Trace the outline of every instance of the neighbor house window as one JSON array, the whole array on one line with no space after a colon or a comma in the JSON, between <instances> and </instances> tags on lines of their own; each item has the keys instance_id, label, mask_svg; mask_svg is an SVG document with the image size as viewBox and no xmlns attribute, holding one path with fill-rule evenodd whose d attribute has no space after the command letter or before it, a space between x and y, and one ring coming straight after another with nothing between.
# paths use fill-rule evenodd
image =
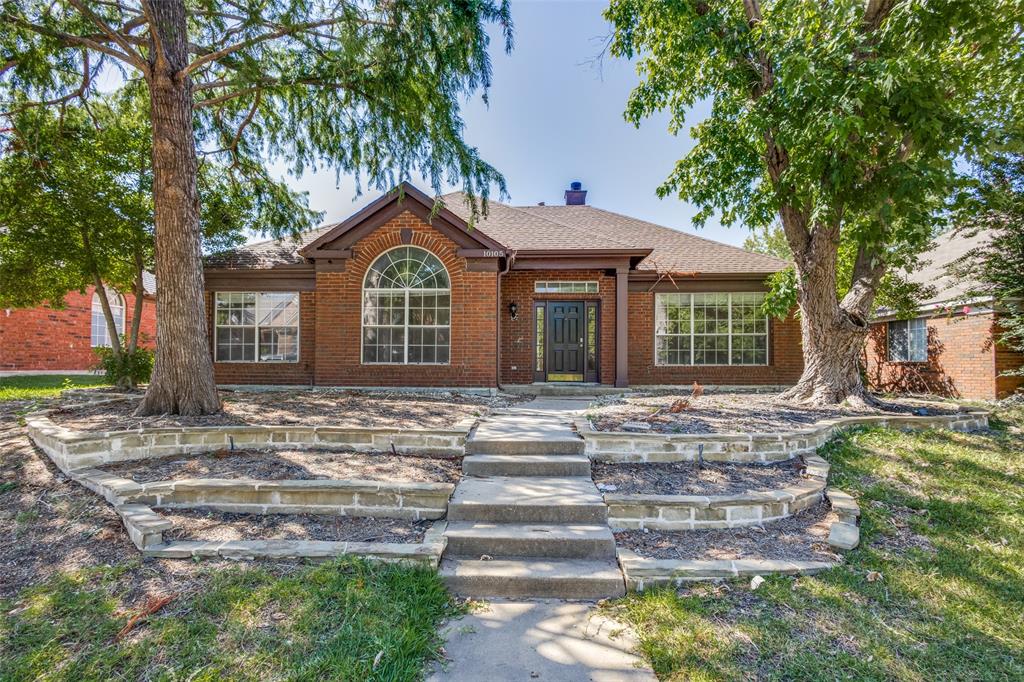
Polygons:
<instances>
[{"instance_id":1,"label":"neighbor house window","mask_svg":"<svg viewBox=\"0 0 1024 682\"><path fill-rule=\"evenodd\" d=\"M761 310L765 295L758 293L709 293L705 294L663 293L655 296L655 344L656 364L660 366L683 365L765 365L768 361L768 319Z\"/></svg>"},{"instance_id":2,"label":"neighbor house window","mask_svg":"<svg viewBox=\"0 0 1024 682\"><path fill-rule=\"evenodd\" d=\"M215 296L215 357L217 362L297 362L299 355L299 294L295 292L217 292Z\"/></svg>"},{"instance_id":3,"label":"neighbor house window","mask_svg":"<svg viewBox=\"0 0 1024 682\"><path fill-rule=\"evenodd\" d=\"M94 293L92 298L91 309L91 347L109 347L111 343L106 320L103 312L102 303L98 293ZM107 290L107 297L118 335L124 334L125 308L124 300L118 293Z\"/></svg>"},{"instance_id":4,"label":"neighbor house window","mask_svg":"<svg viewBox=\"0 0 1024 682\"><path fill-rule=\"evenodd\" d=\"M535 293L553 293L558 294L581 293L598 293L599 286L597 281L537 281L535 284Z\"/></svg>"},{"instance_id":5,"label":"neighbor house window","mask_svg":"<svg viewBox=\"0 0 1024 682\"><path fill-rule=\"evenodd\" d=\"M428 251L417 247L403 246L385 252L372 264L365 277L363 289L362 336L362 362L397 364L448 364L450 357L450 281L446 270L440 260Z\"/></svg>"},{"instance_id":6,"label":"neighbor house window","mask_svg":"<svg viewBox=\"0 0 1024 682\"><path fill-rule=\"evenodd\" d=\"M888 350L889 360L895 362L927 362L927 326L924 318L916 318L909 320L898 320L890 321L887 326Z\"/></svg>"}]
</instances>

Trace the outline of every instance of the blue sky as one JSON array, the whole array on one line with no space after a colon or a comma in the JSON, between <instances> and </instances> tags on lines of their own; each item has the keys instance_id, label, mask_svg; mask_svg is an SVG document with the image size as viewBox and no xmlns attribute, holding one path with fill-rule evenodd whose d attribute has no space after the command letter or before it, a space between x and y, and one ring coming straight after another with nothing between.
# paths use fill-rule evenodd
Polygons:
<instances>
[{"instance_id":1,"label":"blue sky","mask_svg":"<svg viewBox=\"0 0 1024 682\"><path fill-rule=\"evenodd\" d=\"M510 55L505 53L498 29L493 30L492 53L494 74L489 107L483 104L478 94L464 106L467 142L478 147L482 156L506 176L512 204L560 203L569 181L580 180L588 191L589 204L730 243L740 245L747 234L743 227L723 228L714 220L698 230L691 225L695 208L676 198L659 199L654 191L692 144L685 133L673 138L667 131L667 115L652 117L637 129L622 118L627 96L638 81L633 63L607 58L599 68L592 63L610 29L600 14L607 3L589 0L545 1L512 0L516 46ZM341 220L380 194L369 190L356 200L353 179L343 177L339 185L332 170L288 179L293 186L309 193L311 207L325 212L325 221Z\"/></svg>"}]
</instances>

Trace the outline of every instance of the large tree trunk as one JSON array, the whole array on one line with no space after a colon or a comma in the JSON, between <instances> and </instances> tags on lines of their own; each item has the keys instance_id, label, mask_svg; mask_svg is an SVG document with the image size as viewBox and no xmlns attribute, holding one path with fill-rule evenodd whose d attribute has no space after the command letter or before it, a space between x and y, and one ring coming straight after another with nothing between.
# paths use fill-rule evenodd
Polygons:
<instances>
[{"instance_id":1,"label":"large tree trunk","mask_svg":"<svg viewBox=\"0 0 1024 682\"><path fill-rule=\"evenodd\" d=\"M873 300L878 274L873 285L866 288L859 286L868 283L857 280L853 289L841 302L838 298L836 265L838 253L839 227L835 226L818 226L794 253L798 284L798 301L800 307L804 370L797 384L782 394L781 399L819 405L837 404L845 401L856 405L876 404L863 383L859 361L868 331L867 314ZM790 217L783 214L783 221Z\"/></svg>"},{"instance_id":2,"label":"large tree trunk","mask_svg":"<svg viewBox=\"0 0 1024 682\"><path fill-rule=\"evenodd\" d=\"M188 62L186 14L183 0L163 0L147 4L154 18L150 28L154 33L154 57L148 77L153 133L153 193L155 216L155 257L157 284L157 333L154 371L146 394L137 411L140 415L169 413L187 415L211 414L220 410L208 345L201 257L201 240L196 179L197 167L192 116L192 88L190 79L181 75Z\"/></svg>"}]
</instances>

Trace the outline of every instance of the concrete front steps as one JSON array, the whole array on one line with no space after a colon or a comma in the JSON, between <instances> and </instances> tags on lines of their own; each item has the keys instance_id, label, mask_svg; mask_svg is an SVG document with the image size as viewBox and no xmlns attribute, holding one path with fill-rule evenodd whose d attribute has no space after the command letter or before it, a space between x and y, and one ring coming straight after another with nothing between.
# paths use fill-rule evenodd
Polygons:
<instances>
[{"instance_id":1,"label":"concrete front steps","mask_svg":"<svg viewBox=\"0 0 1024 682\"><path fill-rule=\"evenodd\" d=\"M537 401L493 415L482 421L468 439L463 464L463 476L448 505L447 545L439 571L451 591L469 597L596 599L620 596L625 592L624 578L617 561L614 537L608 524L607 506L591 479L590 459L583 454L584 442L566 420L566 412L586 406L586 401Z\"/></svg>"}]
</instances>

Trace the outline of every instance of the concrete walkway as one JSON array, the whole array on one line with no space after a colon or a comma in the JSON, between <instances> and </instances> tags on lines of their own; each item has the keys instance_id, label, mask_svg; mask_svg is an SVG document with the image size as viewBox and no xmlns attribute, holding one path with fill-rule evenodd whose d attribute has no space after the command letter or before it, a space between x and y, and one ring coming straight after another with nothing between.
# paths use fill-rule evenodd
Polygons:
<instances>
[{"instance_id":1,"label":"concrete walkway","mask_svg":"<svg viewBox=\"0 0 1024 682\"><path fill-rule=\"evenodd\" d=\"M428 681L491 682L548 680L552 682L653 682L656 678L652 670L635 654L636 639L628 629L600 614L593 604L546 601L497 601L484 605L482 610L448 623L443 633L448 661L436 665Z\"/></svg>"}]
</instances>

